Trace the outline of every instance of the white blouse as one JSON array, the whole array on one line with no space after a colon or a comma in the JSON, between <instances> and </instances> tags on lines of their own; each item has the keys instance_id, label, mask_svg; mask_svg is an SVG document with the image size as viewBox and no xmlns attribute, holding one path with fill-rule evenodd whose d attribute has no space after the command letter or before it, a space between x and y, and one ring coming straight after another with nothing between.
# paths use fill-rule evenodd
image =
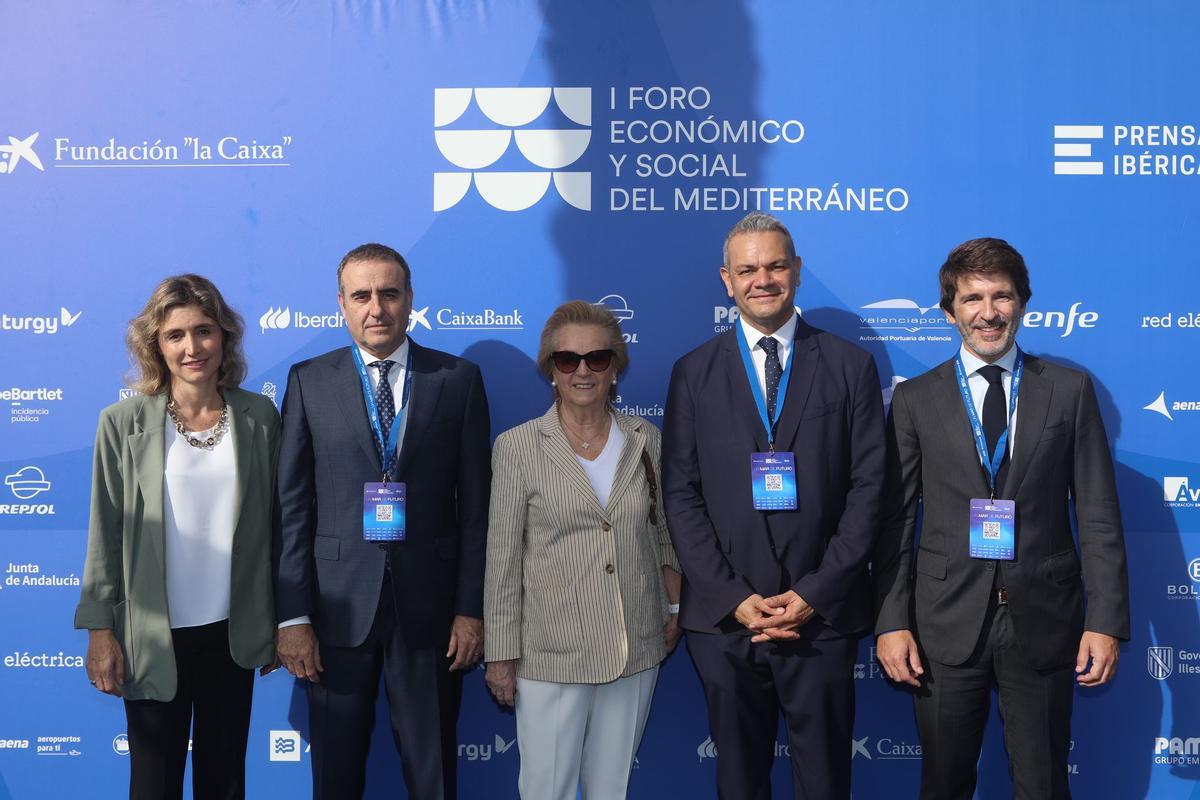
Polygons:
<instances>
[{"instance_id":1,"label":"white blouse","mask_svg":"<svg viewBox=\"0 0 1200 800\"><path fill-rule=\"evenodd\" d=\"M596 459L590 461L576 454L576 456L595 492L601 508L607 508L618 464L625 440L625 435L618 426L615 416L613 416L607 441L604 448Z\"/></svg>"},{"instance_id":2,"label":"white blouse","mask_svg":"<svg viewBox=\"0 0 1200 800\"><path fill-rule=\"evenodd\" d=\"M197 626L228 619L230 610L231 561L235 521L234 510L237 487L237 473L232 421L228 422L229 428L212 449L197 448L187 443L167 414L165 425L164 489L166 582L170 627L177 628ZM193 432L193 437L206 438L210 432Z\"/></svg>"}]
</instances>

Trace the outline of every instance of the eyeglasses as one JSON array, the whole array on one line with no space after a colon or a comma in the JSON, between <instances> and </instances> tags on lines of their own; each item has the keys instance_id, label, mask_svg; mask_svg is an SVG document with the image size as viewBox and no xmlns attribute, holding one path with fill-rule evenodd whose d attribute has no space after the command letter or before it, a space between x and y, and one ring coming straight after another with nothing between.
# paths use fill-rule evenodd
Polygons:
<instances>
[{"instance_id":1,"label":"eyeglasses","mask_svg":"<svg viewBox=\"0 0 1200 800\"><path fill-rule=\"evenodd\" d=\"M586 361L588 369L593 372L602 372L610 366L614 353L611 349L601 349L582 354L569 351L555 351L550 355L557 370L565 374L575 373L582 361Z\"/></svg>"}]
</instances>

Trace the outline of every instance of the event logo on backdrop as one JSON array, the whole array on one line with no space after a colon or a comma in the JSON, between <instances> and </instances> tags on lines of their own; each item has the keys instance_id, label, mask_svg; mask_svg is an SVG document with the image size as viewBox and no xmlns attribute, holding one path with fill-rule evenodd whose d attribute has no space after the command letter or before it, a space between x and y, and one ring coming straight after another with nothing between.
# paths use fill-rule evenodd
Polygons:
<instances>
[{"instance_id":1,"label":"event logo on backdrop","mask_svg":"<svg viewBox=\"0 0 1200 800\"><path fill-rule=\"evenodd\" d=\"M755 185L748 164L751 147L802 144L807 133L803 122L794 118L733 119L719 116L711 91L706 86L616 86L608 88L607 165L612 171L607 210L614 212L718 212L759 210L773 212L904 212L911 200L904 187L877 185L774 186ZM434 140L442 156L460 171L436 171L433 176L433 209L440 212L455 207L473 186L489 205L507 212L529 209L544 197L552 181L564 201L583 211L592 210L592 172L564 170L582 158L592 140L592 87L506 87L502 88L434 88ZM553 96L560 113L578 128L531 128L546 113ZM507 170L493 169L514 142L527 163L538 169ZM488 122L499 127L454 127L467 113L473 100Z\"/></svg>"},{"instance_id":2,"label":"event logo on backdrop","mask_svg":"<svg viewBox=\"0 0 1200 800\"><path fill-rule=\"evenodd\" d=\"M1055 125L1053 130L1054 150L1053 170L1056 175L1170 176L1199 174L1195 149L1200 143L1200 129L1191 124L1118 124L1114 125L1077 124L1073 125Z\"/></svg>"},{"instance_id":3,"label":"event logo on backdrop","mask_svg":"<svg viewBox=\"0 0 1200 800\"><path fill-rule=\"evenodd\" d=\"M1167 399L1165 389L1150 403L1143 407L1143 410L1154 412L1173 422L1176 414L1200 411L1200 400L1177 400L1171 401Z\"/></svg>"},{"instance_id":4,"label":"event logo on backdrop","mask_svg":"<svg viewBox=\"0 0 1200 800\"><path fill-rule=\"evenodd\" d=\"M38 423L51 412L50 404L63 401L63 388L43 386L34 388L14 387L0 390L0 400L10 403L10 424Z\"/></svg>"},{"instance_id":5,"label":"event logo on backdrop","mask_svg":"<svg viewBox=\"0 0 1200 800\"><path fill-rule=\"evenodd\" d=\"M42 565L35 562L28 562L8 561L0 584L0 588L14 589L27 588L36 589L40 588L79 587L81 583L80 578L73 572L63 575L45 571Z\"/></svg>"},{"instance_id":6,"label":"event logo on backdrop","mask_svg":"<svg viewBox=\"0 0 1200 800\"><path fill-rule=\"evenodd\" d=\"M23 501L31 501L39 498L52 489L52 482L48 480L40 466L27 465L4 477L4 483L13 498ZM52 516L56 513L54 503L36 502L0 503L0 515Z\"/></svg>"},{"instance_id":7,"label":"event logo on backdrop","mask_svg":"<svg viewBox=\"0 0 1200 800\"><path fill-rule=\"evenodd\" d=\"M1200 507L1200 480L1196 488L1190 487L1190 478L1186 476L1163 477L1164 506L1168 508L1195 508Z\"/></svg>"},{"instance_id":8,"label":"event logo on backdrop","mask_svg":"<svg viewBox=\"0 0 1200 800\"><path fill-rule=\"evenodd\" d=\"M276 136L269 140L236 135L209 137L183 135L165 139L161 136L143 139L110 137L106 140L80 142L69 137L54 137L51 164L57 168L83 169L92 168L132 168L279 167L290 167L289 154L294 138L288 135ZM21 140L9 135L9 145L0 145L0 174L13 173L20 163L27 162L43 172L43 163L33 145L38 139L40 132Z\"/></svg>"},{"instance_id":9,"label":"event logo on backdrop","mask_svg":"<svg viewBox=\"0 0 1200 800\"><path fill-rule=\"evenodd\" d=\"M53 335L66 328L73 326L81 316L82 311L73 313L64 307L60 307L58 315L35 315L15 316L7 314L0 314L0 331L9 332L27 332L39 335Z\"/></svg>"},{"instance_id":10,"label":"event logo on backdrop","mask_svg":"<svg viewBox=\"0 0 1200 800\"><path fill-rule=\"evenodd\" d=\"M561 199L581 210L591 210L591 172L564 170L582 157L591 140L591 88L581 87L438 88L434 90L434 139L443 158L462 171L434 173L434 211L443 211L463 200L473 182L479 195L494 208L507 211L524 211L544 197L552 180ZM552 95L559 111L579 128L529 128L548 109ZM490 170L514 141L521 154L534 169L515 171ZM487 119L501 128L450 128L469 108L472 100Z\"/></svg>"},{"instance_id":11,"label":"event logo on backdrop","mask_svg":"<svg viewBox=\"0 0 1200 800\"><path fill-rule=\"evenodd\" d=\"M39 136L40 132L35 132L23 139L9 135L7 145L0 145L0 175L13 173L23 161L39 171L44 171L44 167L40 158L33 147Z\"/></svg>"}]
</instances>

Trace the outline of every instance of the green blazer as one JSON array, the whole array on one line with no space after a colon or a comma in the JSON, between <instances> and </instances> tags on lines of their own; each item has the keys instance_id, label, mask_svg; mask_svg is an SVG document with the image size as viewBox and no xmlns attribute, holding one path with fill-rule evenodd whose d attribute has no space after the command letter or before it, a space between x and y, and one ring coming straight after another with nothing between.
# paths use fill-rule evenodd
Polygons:
<instances>
[{"instance_id":1,"label":"green blazer","mask_svg":"<svg viewBox=\"0 0 1200 800\"><path fill-rule=\"evenodd\" d=\"M87 555L74 625L81 629L112 629L124 652L126 681L122 689L124 698L169 701L176 695L177 677L169 620L165 568L163 499L166 395L131 397L101 411L95 446ZM229 643L232 658L248 670L273 661L275 624L271 570L272 508L280 423L274 404L264 396L229 388L225 392L236 455L237 480L236 521L232 550Z\"/></svg>"}]
</instances>

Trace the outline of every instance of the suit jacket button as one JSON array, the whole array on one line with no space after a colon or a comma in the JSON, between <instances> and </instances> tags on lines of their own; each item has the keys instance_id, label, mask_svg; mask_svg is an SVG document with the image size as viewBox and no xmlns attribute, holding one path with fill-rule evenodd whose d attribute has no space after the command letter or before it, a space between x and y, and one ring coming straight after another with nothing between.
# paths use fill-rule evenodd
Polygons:
<instances>
[{"instance_id":1,"label":"suit jacket button","mask_svg":"<svg viewBox=\"0 0 1200 800\"><path fill-rule=\"evenodd\" d=\"M609 523L605 522L602 525L602 531L605 532L610 532L611 530L611 526Z\"/></svg>"},{"instance_id":2,"label":"suit jacket button","mask_svg":"<svg viewBox=\"0 0 1200 800\"><path fill-rule=\"evenodd\" d=\"M614 573L615 569L613 565L612 564L608 564L605 568L606 573L610 574Z\"/></svg>"},{"instance_id":3,"label":"suit jacket button","mask_svg":"<svg viewBox=\"0 0 1200 800\"><path fill-rule=\"evenodd\" d=\"M991 561L989 561L986 565L986 569L990 571L994 570L995 568L995 562Z\"/></svg>"}]
</instances>

